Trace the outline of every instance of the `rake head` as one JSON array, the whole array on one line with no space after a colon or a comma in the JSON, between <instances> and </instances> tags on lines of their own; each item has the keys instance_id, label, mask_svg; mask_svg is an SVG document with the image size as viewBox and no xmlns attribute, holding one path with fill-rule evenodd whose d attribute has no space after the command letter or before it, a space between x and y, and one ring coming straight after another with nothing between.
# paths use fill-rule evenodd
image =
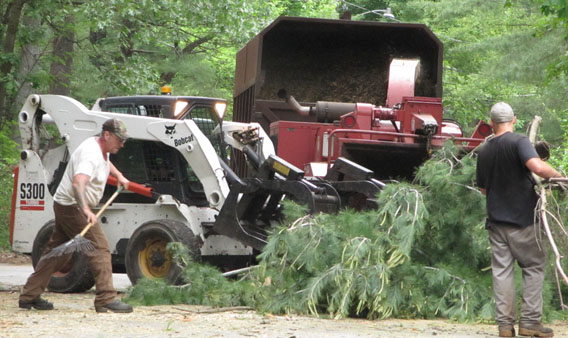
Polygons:
<instances>
[{"instance_id":1,"label":"rake head","mask_svg":"<svg viewBox=\"0 0 568 338\"><path fill-rule=\"evenodd\" d=\"M46 255L42 259L48 259L62 256L75 253L76 252L81 253L95 250L93 243L89 240L80 235L76 235L73 239L54 248Z\"/></svg>"}]
</instances>

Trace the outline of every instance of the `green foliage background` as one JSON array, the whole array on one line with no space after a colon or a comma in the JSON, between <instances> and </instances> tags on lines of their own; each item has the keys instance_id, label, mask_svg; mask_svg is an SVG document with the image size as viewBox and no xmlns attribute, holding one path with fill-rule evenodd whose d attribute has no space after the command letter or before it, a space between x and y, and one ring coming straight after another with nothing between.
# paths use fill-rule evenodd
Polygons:
<instances>
[{"instance_id":1,"label":"green foliage background","mask_svg":"<svg viewBox=\"0 0 568 338\"><path fill-rule=\"evenodd\" d=\"M17 157L19 153L18 148L18 144L14 141L5 133L0 133L0 216L0 250L9 248L9 218L10 214L13 188L13 171L15 167ZM16 123L12 122L8 125L15 128L16 127Z\"/></svg>"},{"instance_id":2,"label":"green foliage background","mask_svg":"<svg viewBox=\"0 0 568 338\"><path fill-rule=\"evenodd\" d=\"M444 97L445 117L457 120L469 135L479 119L486 119L490 106L497 101L506 100L515 108L522 126L536 114L543 116L542 137L553 144L553 148L565 145L566 96L563 92L567 84L566 32L567 12L565 2L548 0L355 0L351 1L331 0L271 0L267 1L223 0L193 0L190 7L185 1L151 1L109 0L90 2L74 2L66 0L50 0L35 2L25 1L13 52L0 51L0 62L11 64L11 73L1 75L7 89L7 105L0 108L0 133L4 138L17 139L17 131L1 121L13 121L21 103L17 95L29 84L33 93L48 93L55 80L49 68L56 59L52 54L54 37L63 30L75 33L72 72L68 86L69 95L89 106L99 97L107 96L158 93L162 84L172 84L174 93L227 98L231 103L236 52L252 37L280 15L337 18L343 11L351 11L353 20L387 21L382 16L370 10L390 8L400 22L425 23L444 44ZM38 59L28 71L21 70L24 53L31 45L38 49ZM553 156L553 163L564 169L566 156L558 151ZM16 0L0 2L0 10L3 14ZM5 27L0 25L0 39L6 34ZM75 21L65 20L71 15ZM228 118L233 114L229 106Z\"/></svg>"}]
</instances>

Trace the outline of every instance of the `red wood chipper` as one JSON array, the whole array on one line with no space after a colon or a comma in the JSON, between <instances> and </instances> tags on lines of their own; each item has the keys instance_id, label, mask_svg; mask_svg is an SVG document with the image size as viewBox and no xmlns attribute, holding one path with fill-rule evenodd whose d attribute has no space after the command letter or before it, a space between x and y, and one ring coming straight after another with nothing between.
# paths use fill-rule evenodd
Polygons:
<instances>
[{"instance_id":1,"label":"red wood chipper","mask_svg":"<svg viewBox=\"0 0 568 338\"><path fill-rule=\"evenodd\" d=\"M234 96L234 120L241 122L258 122L270 135L277 148L278 155L306 172L307 176L324 177L338 157L345 157L373 171L376 178L410 178L418 166L428 158L434 148L441 147L444 142L451 139L466 150L471 150L492 132L490 126L481 121L471 137L464 137L462 129L457 122L444 119L442 101L442 42L423 24L389 23L288 17L280 17L251 40L237 55ZM239 160L241 174L246 170Z\"/></svg>"}]
</instances>

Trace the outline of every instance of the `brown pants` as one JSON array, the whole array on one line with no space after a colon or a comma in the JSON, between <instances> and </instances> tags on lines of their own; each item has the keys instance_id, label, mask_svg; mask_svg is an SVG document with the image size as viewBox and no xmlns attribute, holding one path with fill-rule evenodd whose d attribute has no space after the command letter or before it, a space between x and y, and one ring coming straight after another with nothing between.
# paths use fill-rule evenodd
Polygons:
<instances>
[{"instance_id":1,"label":"brown pants","mask_svg":"<svg viewBox=\"0 0 568 338\"><path fill-rule=\"evenodd\" d=\"M95 306L103 306L113 301L117 294L112 282L112 267L110 251L108 242L100 225L97 223L83 236L91 241L95 247L95 251L86 253L92 273L95 279L96 289L96 294L94 302ZM43 254L44 255L56 247L68 241L81 232L88 222L81 210L76 205L68 206L63 206L54 202L55 221L56 221L54 230L47 244ZM46 288L53 273L63 268L70 258L69 255L47 259L41 259L35 268L35 272L30 275L20 295L20 300L25 301L30 301L40 296Z\"/></svg>"}]
</instances>

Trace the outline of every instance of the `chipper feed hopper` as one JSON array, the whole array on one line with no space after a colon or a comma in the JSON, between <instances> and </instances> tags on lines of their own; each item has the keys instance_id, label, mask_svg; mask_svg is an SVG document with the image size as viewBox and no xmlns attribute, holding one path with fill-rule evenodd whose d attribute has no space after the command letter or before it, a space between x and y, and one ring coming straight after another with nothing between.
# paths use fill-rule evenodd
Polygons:
<instances>
[{"instance_id":1,"label":"chipper feed hopper","mask_svg":"<svg viewBox=\"0 0 568 338\"><path fill-rule=\"evenodd\" d=\"M491 131L488 125L480 124L471 138L464 138L461 127L455 122L443 119L442 94L442 43L424 24L388 23L289 17L280 17L262 31L237 53L234 95L234 122L258 122L269 134L277 148L278 155L313 176L323 177L338 157L344 157L372 170L377 179L411 177L416 167L428 158L433 148L438 147L450 138L468 150L480 143ZM246 171L243 159L237 161L236 170L241 174Z\"/></svg>"}]
</instances>

